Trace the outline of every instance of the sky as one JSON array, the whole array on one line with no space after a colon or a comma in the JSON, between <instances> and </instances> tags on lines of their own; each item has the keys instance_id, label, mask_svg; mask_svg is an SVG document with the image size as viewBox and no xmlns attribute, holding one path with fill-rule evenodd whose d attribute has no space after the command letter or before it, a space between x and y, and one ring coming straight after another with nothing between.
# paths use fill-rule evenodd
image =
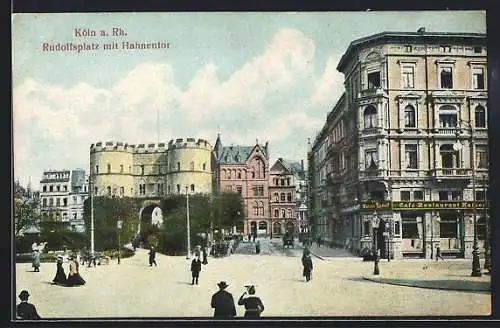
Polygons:
<instances>
[{"instance_id":1,"label":"sky","mask_svg":"<svg viewBox=\"0 0 500 328\"><path fill-rule=\"evenodd\" d=\"M372 12L296 12L208 13L103 13L13 14L12 19L12 45L14 177L24 185L31 181L33 188L37 190L44 171L51 170L82 168L88 171L90 144L100 141L122 141L130 144L166 142L172 139L189 137L207 139L213 146L220 131L223 145L250 145L269 143L271 165L279 158L306 162L307 139L312 141L325 123L327 115L344 91L344 76L335 69L340 59L352 40L386 31L413 32L424 26L428 32L467 32L486 33L486 12L470 11ZM77 51L48 51L49 47L69 43L84 46L98 45L98 49ZM169 47L158 49L122 49L123 41L131 43L161 43ZM104 44L112 46L116 41L117 49L104 49ZM123 33L112 36L113 28Z\"/></svg>"}]
</instances>

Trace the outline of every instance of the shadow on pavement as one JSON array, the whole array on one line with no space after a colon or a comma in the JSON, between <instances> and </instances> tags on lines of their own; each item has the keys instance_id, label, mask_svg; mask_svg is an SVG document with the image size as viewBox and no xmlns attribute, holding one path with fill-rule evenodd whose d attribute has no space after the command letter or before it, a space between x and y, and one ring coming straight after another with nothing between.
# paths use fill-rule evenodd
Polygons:
<instances>
[{"instance_id":1,"label":"shadow on pavement","mask_svg":"<svg viewBox=\"0 0 500 328\"><path fill-rule=\"evenodd\" d=\"M487 281L476 281L454 280L443 279L439 280L426 280L414 279L392 278L364 277L365 280L381 283L411 287L444 290L451 290L463 292L478 293L491 293L491 284Z\"/></svg>"}]
</instances>

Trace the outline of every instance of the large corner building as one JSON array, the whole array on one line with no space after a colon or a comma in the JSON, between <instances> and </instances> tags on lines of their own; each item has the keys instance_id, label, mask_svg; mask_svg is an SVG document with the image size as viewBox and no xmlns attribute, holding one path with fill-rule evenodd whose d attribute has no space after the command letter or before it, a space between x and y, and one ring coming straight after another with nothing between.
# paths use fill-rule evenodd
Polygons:
<instances>
[{"instance_id":1,"label":"large corner building","mask_svg":"<svg viewBox=\"0 0 500 328\"><path fill-rule=\"evenodd\" d=\"M487 216L488 158L487 50L485 34L463 33L430 33L420 28L418 32L386 32L352 41L336 67L345 77L345 92L328 115L326 123L312 144L308 155L311 199L309 204L314 233L321 235L332 244L358 252L371 247L374 240L373 218L378 218L377 240L383 254L389 252L393 258L412 257L433 258L437 247L450 256L471 258L475 223L481 249L485 238L485 220Z\"/></svg>"}]
</instances>

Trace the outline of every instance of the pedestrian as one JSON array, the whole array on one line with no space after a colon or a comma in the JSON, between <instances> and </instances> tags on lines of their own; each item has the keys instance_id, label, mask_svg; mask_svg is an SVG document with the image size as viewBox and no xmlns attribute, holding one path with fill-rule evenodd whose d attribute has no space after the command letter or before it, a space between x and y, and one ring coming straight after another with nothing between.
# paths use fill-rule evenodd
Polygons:
<instances>
[{"instance_id":1,"label":"pedestrian","mask_svg":"<svg viewBox=\"0 0 500 328\"><path fill-rule=\"evenodd\" d=\"M310 257L309 251L302 256L303 274L306 278L306 282L310 281L311 279L311 275L313 267L311 256Z\"/></svg>"},{"instance_id":2,"label":"pedestrian","mask_svg":"<svg viewBox=\"0 0 500 328\"><path fill-rule=\"evenodd\" d=\"M198 285L199 272L201 271L201 262L198 255L196 255L191 264L192 280L191 286L195 284Z\"/></svg>"},{"instance_id":3,"label":"pedestrian","mask_svg":"<svg viewBox=\"0 0 500 328\"><path fill-rule=\"evenodd\" d=\"M149 265L152 266L154 264L156 267L157 265L155 258L156 256L156 251L153 245L150 246L149 257Z\"/></svg>"},{"instance_id":4,"label":"pedestrian","mask_svg":"<svg viewBox=\"0 0 500 328\"><path fill-rule=\"evenodd\" d=\"M21 301L16 307L16 315L17 319L30 320L36 320L41 319L41 318L37 312L36 307L32 304L27 302L30 295L29 295L28 291L24 290L22 290L19 295L19 297Z\"/></svg>"},{"instance_id":5,"label":"pedestrian","mask_svg":"<svg viewBox=\"0 0 500 328\"><path fill-rule=\"evenodd\" d=\"M252 234L248 233L248 242L252 241L251 240L251 235Z\"/></svg>"},{"instance_id":6,"label":"pedestrian","mask_svg":"<svg viewBox=\"0 0 500 328\"><path fill-rule=\"evenodd\" d=\"M236 311L234 301L232 294L225 290L228 286L225 281L222 281L217 284L220 290L214 294L211 299L211 307L214 308L214 317L219 318L232 318L236 316Z\"/></svg>"},{"instance_id":7,"label":"pedestrian","mask_svg":"<svg viewBox=\"0 0 500 328\"><path fill-rule=\"evenodd\" d=\"M317 239L317 247L320 248L321 246L321 241L322 243L321 236L318 236Z\"/></svg>"},{"instance_id":8,"label":"pedestrian","mask_svg":"<svg viewBox=\"0 0 500 328\"><path fill-rule=\"evenodd\" d=\"M264 310L264 306L260 298L255 295L255 286L251 285L252 286L245 286L247 289L240 297L238 301L238 305L245 305L245 310L244 317L260 317L260 315ZM250 296L245 298L244 296L248 293Z\"/></svg>"},{"instance_id":9,"label":"pedestrian","mask_svg":"<svg viewBox=\"0 0 500 328\"><path fill-rule=\"evenodd\" d=\"M443 258L441 253L440 246L437 246L436 251L436 260L437 262L439 258L440 259L444 261L444 258Z\"/></svg>"},{"instance_id":10,"label":"pedestrian","mask_svg":"<svg viewBox=\"0 0 500 328\"><path fill-rule=\"evenodd\" d=\"M257 241L255 245L256 253L257 254L261 253L260 252L260 241Z\"/></svg>"},{"instance_id":11,"label":"pedestrian","mask_svg":"<svg viewBox=\"0 0 500 328\"><path fill-rule=\"evenodd\" d=\"M256 234L255 232L252 236L253 240L253 241L255 244Z\"/></svg>"},{"instance_id":12,"label":"pedestrian","mask_svg":"<svg viewBox=\"0 0 500 328\"><path fill-rule=\"evenodd\" d=\"M79 271L79 263L77 259L76 255L71 255L69 258L70 262L69 263L69 273L67 279L67 286L73 287L74 286L80 286L85 284L85 280L80 276Z\"/></svg>"},{"instance_id":13,"label":"pedestrian","mask_svg":"<svg viewBox=\"0 0 500 328\"><path fill-rule=\"evenodd\" d=\"M57 257L56 268L56 274L53 280L53 283L57 284L64 285L67 283L67 280L65 272L63 266L63 259L62 255L58 255Z\"/></svg>"},{"instance_id":14,"label":"pedestrian","mask_svg":"<svg viewBox=\"0 0 500 328\"><path fill-rule=\"evenodd\" d=\"M202 250L203 259L202 264L206 265L207 264L208 264L207 258L208 254L207 250L207 246L204 246Z\"/></svg>"},{"instance_id":15,"label":"pedestrian","mask_svg":"<svg viewBox=\"0 0 500 328\"><path fill-rule=\"evenodd\" d=\"M32 262L33 272L40 272L40 252L38 248L36 248L32 253Z\"/></svg>"}]
</instances>

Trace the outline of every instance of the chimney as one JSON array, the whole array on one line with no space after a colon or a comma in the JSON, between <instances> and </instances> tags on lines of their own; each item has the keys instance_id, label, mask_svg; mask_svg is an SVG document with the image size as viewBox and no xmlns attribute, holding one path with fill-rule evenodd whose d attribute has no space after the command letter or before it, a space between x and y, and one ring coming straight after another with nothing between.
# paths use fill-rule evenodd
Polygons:
<instances>
[{"instance_id":1,"label":"chimney","mask_svg":"<svg viewBox=\"0 0 500 328\"><path fill-rule=\"evenodd\" d=\"M425 27L420 27L417 31L417 33L422 34L426 33L425 32Z\"/></svg>"}]
</instances>

